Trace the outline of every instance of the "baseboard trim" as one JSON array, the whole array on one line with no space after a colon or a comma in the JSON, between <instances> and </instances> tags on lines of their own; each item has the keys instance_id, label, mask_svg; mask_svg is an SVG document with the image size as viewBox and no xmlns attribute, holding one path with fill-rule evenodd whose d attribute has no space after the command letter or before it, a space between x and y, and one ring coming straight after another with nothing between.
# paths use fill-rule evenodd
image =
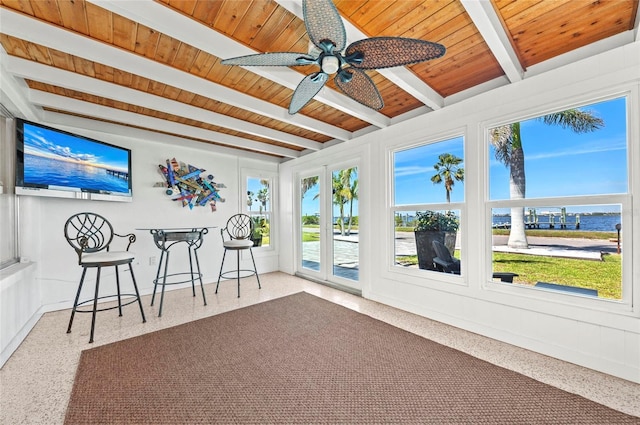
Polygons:
<instances>
[{"instance_id":1,"label":"baseboard trim","mask_svg":"<svg viewBox=\"0 0 640 425\"><path fill-rule=\"evenodd\" d=\"M14 336L0 354L0 369L2 369L11 356L17 349L21 344L37 323L38 321L46 311L43 307L40 307L29 319L21 329Z\"/></svg>"}]
</instances>

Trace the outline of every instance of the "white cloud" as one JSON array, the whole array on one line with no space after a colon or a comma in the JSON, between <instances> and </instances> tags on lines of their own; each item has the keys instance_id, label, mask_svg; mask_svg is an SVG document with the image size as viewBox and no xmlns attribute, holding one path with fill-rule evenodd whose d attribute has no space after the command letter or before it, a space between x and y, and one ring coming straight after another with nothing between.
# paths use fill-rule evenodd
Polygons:
<instances>
[{"instance_id":1,"label":"white cloud","mask_svg":"<svg viewBox=\"0 0 640 425\"><path fill-rule=\"evenodd\" d=\"M434 171L434 168L431 166L425 166L411 165L409 166L403 166L395 168L395 177L403 177L421 174L430 173Z\"/></svg>"}]
</instances>

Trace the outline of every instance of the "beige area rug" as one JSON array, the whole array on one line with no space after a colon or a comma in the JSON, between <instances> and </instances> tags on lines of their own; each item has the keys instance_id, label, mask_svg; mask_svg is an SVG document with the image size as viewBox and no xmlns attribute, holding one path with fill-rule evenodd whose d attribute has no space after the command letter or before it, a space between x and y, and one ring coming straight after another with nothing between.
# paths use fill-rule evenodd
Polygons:
<instances>
[{"instance_id":1,"label":"beige area rug","mask_svg":"<svg viewBox=\"0 0 640 425\"><path fill-rule=\"evenodd\" d=\"M65 424L147 424L280 423L313 424L327 423L468 424L640 424L640 418L630 416L447 347L312 295L303 292L88 350L82 352L65 420Z\"/></svg>"}]
</instances>

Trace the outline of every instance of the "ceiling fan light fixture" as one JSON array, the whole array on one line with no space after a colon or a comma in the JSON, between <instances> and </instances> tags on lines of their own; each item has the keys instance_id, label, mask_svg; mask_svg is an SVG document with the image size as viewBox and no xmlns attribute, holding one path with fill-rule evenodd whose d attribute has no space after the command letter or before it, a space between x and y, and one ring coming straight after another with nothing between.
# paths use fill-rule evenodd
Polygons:
<instances>
[{"instance_id":1,"label":"ceiling fan light fixture","mask_svg":"<svg viewBox=\"0 0 640 425\"><path fill-rule=\"evenodd\" d=\"M361 39L346 46L346 33L343 21L332 0L302 0L303 17L309 40L308 53L281 52L257 54L222 60L222 64L246 66L300 66L315 65L320 67L320 71L306 76L295 89L289 107L289 113L294 114L304 107L322 88L332 74L336 74L334 80L336 87L349 97L367 107L378 111L385 106L381 95L373 80L363 71L409 65L438 58L445 54L446 48L440 44L419 39L386 36Z\"/></svg>"},{"instance_id":2,"label":"ceiling fan light fixture","mask_svg":"<svg viewBox=\"0 0 640 425\"><path fill-rule=\"evenodd\" d=\"M330 75L336 73L340 67L340 63L339 59L335 56L331 56L327 55L322 58L321 67L322 71Z\"/></svg>"}]
</instances>

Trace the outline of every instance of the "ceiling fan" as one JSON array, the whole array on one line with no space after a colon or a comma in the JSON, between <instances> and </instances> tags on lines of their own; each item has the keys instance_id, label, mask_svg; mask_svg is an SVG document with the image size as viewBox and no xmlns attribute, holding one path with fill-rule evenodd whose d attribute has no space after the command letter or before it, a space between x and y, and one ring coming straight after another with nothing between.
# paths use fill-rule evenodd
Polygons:
<instances>
[{"instance_id":1,"label":"ceiling fan","mask_svg":"<svg viewBox=\"0 0 640 425\"><path fill-rule=\"evenodd\" d=\"M296 66L316 64L320 67L320 71L307 75L298 85L293 94L289 107L289 114L295 114L307 104L323 87L331 75L335 74L334 81L338 88L348 96L368 107L377 110L381 109L384 105L381 95L372 80L363 70L368 70L407 65L438 58L444 55L446 50L443 45L423 40L398 37L373 37L357 41L346 47L346 31L338 11L331 0L302 0L303 16L309 38L316 48L309 53L280 52L256 54L227 59L220 63L227 65L252 66Z\"/></svg>"}]
</instances>

